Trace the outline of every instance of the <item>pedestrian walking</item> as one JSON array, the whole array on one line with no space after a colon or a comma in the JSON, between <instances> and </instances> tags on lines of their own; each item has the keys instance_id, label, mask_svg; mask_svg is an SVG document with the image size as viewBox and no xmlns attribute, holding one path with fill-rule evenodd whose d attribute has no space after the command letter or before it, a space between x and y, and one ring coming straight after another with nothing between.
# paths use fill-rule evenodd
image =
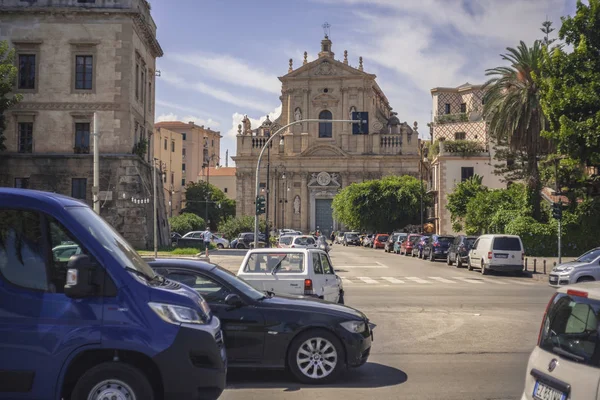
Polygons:
<instances>
[{"instance_id":1,"label":"pedestrian walking","mask_svg":"<svg viewBox=\"0 0 600 400\"><path fill-rule=\"evenodd\" d=\"M335 231L331 233L331 237L330 238L332 247L335 241Z\"/></svg>"},{"instance_id":2,"label":"pedestrian walking","mask_svg":"<svg viewBox=\"0 0 600 400\"><path fill-rule=\"evenodd\" d=\"M211 240L212 234L209 227L208 226L203 234L203 238L205 246L205 252L207 259L209 255L208 253Z\"/></svg>"}]
</instances>

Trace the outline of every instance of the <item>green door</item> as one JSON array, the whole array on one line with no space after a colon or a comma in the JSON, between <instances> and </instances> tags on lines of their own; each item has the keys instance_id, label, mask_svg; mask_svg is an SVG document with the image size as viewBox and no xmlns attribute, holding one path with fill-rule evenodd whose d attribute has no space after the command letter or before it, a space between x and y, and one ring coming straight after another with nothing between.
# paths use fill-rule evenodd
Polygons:
<instances>
[{"instance_id":1,"label":"green door","mask_svg":"<svg viewBox=\"0 0 600 400\"><path fill-rule=\"evenodd\" d=\"M331 234L333 226L332 203L332 199L315 199L315 207L316 225L315 229L318 229L325 237L329 237Z\"/></svg>"}]
</instances>

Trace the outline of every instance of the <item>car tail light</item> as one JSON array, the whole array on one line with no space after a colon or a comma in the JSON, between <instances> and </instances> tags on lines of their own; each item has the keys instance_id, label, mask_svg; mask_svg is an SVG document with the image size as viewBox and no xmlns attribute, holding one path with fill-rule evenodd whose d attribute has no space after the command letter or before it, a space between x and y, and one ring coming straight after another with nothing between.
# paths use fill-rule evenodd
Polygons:
<instances>
[{"instance_id":1,"label":"car tail light","mask_svg":"<svg viewBox=\"0 0 600 400\"><path fill-rule=\"evenodd\" d=\"M313 294L313 284L311 279L305 279L304 282L304 293L305 295L309 294Z\"/></svg>"},{"instance_id":2,"label":"car tail light","mask_svg":"<svg viewBox=\"0 0 600 400\"><path fill-rule=\"evenodd\" d=\"M493 258L493 253L492 252L488 252L488 257L486 258L491 259Z\"/></svg>"},{"instance_id":3,"label":"car tail light","mask_svg":"<svg viewBox=\"0 0 600 400\"><path fill-rule=\"evenodd\" d=\"M576 296L586 298L588 297L588 292L573 289L569 289L568 291L567 289L567 295L572 296Z\"/></svg>"},{"instance_id":4,"label":"car tail light","mask_svg":"<svg viewBox=\"0 0 600 400\"><path fill-rule=\"evenodd\" d=\"M522 258L521 256L522 261L524 261L525 255L523 251L522 254Z\"/></svg>"},{"instance_id":5,"label":"car tail light","mask_svg":"<svg viewBox=\"0 0 600 400\"><path fill-rule=\"evenodd\" d=\"M441 245L439 243L435 242L431 245L434 247L438 247Z\"/></svg>"},{"instance_id":6,"label":"car tail light","mask_svg":"<svg viewBox=\"0 0 600 400\"><path fill-rule=\"evenodd\" d=\"M551 298L547 305L547 306L545 310L540 328L538 336L538 340L537 342L538 346L540 345L542 332L545 322L548 311L550 308L550 307L558 293L555 293Z\"/></svg>"}]
</instances>

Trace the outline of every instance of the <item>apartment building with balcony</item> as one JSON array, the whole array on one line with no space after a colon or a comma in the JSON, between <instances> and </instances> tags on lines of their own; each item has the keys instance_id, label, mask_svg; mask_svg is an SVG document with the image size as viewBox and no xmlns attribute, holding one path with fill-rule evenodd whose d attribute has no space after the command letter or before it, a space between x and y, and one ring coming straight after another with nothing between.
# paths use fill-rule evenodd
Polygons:
<instances>
[{"instance_id":1,"label":"apartment building with balcony","mask_svg":"<svg viewBox=\"0 0 600 400\"><path fill-rule=\"evenodd\" d=\"M428 217L435 226L435 232L439 234L458 234L453 230L449 211L446 207L448 196L452 192L457 184L475 175L482 176L484 185L490 188L505 188L506 184L494 172L496 164L494 146L490 140L486 121L482 118L483 100L483 93L482 86L466 83L456 88L438 87L431 89L433 104L433 119L431 123L432 142L429 148L429 175L428 191L433 194L434 202L433 206L428 212Z\"/></svg>"}]
</instances>

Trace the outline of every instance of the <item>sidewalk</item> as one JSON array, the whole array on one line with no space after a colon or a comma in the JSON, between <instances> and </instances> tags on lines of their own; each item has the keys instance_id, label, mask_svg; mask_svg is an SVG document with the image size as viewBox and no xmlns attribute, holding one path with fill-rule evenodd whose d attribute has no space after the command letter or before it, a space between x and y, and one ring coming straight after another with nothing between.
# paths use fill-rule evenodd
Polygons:
<instances>
[{"instance_id":1,"label":"sidewalk","mask_svg":"<svg viewBox=\"0 0 600 400\"><path fill-rule=\"evenodd\" d=\"M531 274L532 279L541 280L543 281L548 279L548 275L551 271L554 266L558 264L558 257L537 257L525 256L525 271ZM574 260L577 257L562 257L562 261L563 263ZM546 266L544 271L544 260Z\"/></svg>"}]
</instances>

